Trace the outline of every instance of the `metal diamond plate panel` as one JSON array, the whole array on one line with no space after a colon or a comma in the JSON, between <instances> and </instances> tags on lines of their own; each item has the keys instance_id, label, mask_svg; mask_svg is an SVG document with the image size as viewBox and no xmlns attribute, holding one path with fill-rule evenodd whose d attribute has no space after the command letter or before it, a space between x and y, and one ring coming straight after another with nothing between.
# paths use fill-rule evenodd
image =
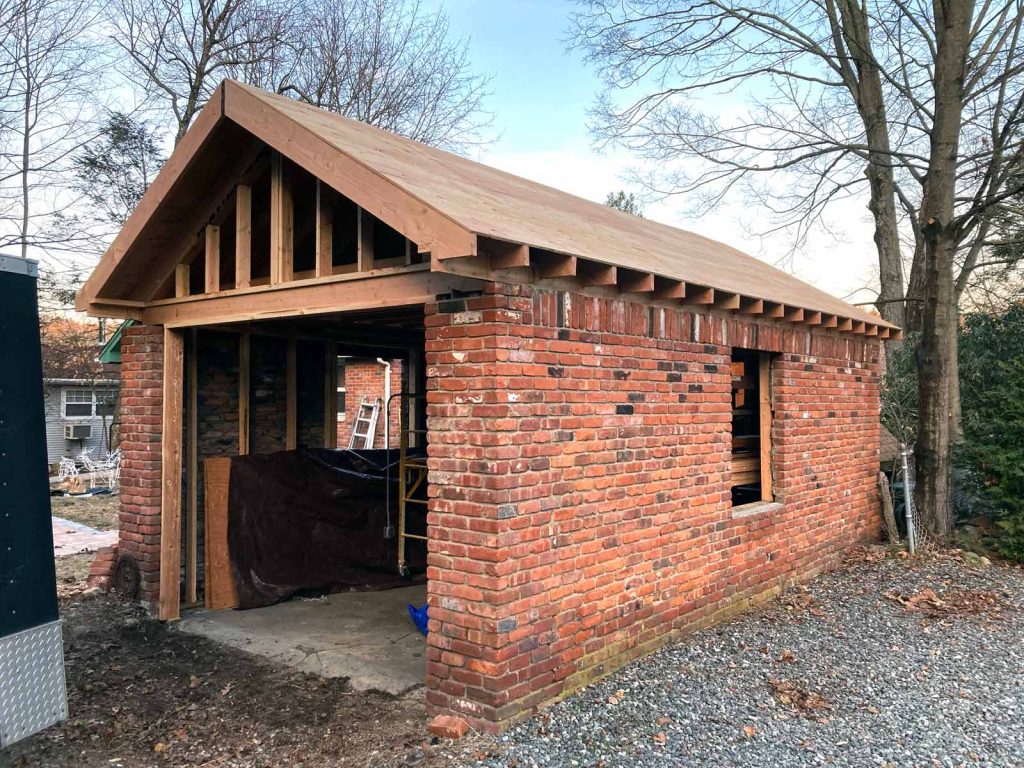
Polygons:
<instances>
[{"instance_id":1,"label":"metal diamond plate panel","mask_svg":"<svg viewBox=\"0 0 1024 768\"><path fill-rule=\"evenodd\" d=\"M0 748L31 735L48 726L67 718L67 706L63 659L61 627L59 622L52 622L0 638Z\"/></svg>"}]
</instances>

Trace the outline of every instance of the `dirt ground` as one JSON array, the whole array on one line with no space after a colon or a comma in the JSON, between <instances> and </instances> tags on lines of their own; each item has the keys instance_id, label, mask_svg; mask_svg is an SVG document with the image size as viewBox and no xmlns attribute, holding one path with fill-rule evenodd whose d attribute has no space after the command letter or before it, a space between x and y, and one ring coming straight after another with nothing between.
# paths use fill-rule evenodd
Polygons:
<instances>
[{"instance_id":1,"label":"dirt ground","mask_svg":"<svg viewBox=\"0 0 1024 768\"><path fill-rule=\"evenodd\" d=\"M51 511L54 516L80 523L102 531L118 529L118 520L119 498L118 494L105 494L90 497L76 496L51 497Z\"/></svg>"},{"instance_id":2,"label":"dirt ground","mask_svg":"<svg viewBox=\"0 0 1024 768\"><path fill-rule=\"evenodd\" d=\"M91 565L96 553L83 553L55 558L58 598L64 600L72 598L88 590L87 579Z\"/></svg>"},{"instance_id":3,"label":"dirt ground","mask_svg":"<svg viewBox=\"0 0 1024 768\"><path fill-rule=\"evenodd\" d=\"M70 720L22 742L0 757L0 765L99 768L194 765L257 768L276 766L312 768L359 766L423 765L434 750L428 740L422 688L398 699L375 693L355 693L343 679L329 680L302 674L175 630L146 617L142 610L109 595L62 600Z\"/></svg>"}]
</instances>

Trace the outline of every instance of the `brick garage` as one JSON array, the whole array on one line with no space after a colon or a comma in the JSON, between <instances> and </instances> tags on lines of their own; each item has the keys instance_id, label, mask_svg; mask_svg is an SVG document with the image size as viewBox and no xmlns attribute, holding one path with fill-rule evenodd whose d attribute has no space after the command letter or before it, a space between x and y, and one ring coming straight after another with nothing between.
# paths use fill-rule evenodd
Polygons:
<instances>
[{"instance_id":1,"label":"brick garage","mask_svg":"<svg viewBox=\"0 0 1024 768\"><path fill-rule=\"evenodd\" d=\"M164 619L179 615L188 521L188 387L189 334L199 334L199 450L264 452L346 442L351 428L337 421L336 389L344 388L347 419L363 394L383 386L381 358L391 361L391 391L427 393L413 420L425 429L429 470L427 530L430 621L425 691L430 714L457 716L492 732L679 635L774 595L785 585L830 567L849 544L877 537L879 366L883 338L898 338L900 330L720 243L613 211L291 101L228 82L204 111L165 169L80 296L82 309L139 320L123 344L123 501L120 552L139 561L143 596ZM182 239L177 250L152 246L161 237ZM339 355L351 361L341 378L330 369ZM219 247L228 228L235 232L232 249ZM242 334L249 342L225 341L217 333Z\"/></svg>"}]
</instances>

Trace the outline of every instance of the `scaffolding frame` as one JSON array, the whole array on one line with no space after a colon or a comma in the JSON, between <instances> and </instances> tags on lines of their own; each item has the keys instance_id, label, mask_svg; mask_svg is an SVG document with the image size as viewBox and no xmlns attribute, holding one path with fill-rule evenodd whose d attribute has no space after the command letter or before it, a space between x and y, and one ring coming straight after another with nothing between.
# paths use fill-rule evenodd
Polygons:
<instances>
[{"instance_id":1,"label":"scaffolding frame","mask_svg":"<svg viewBox=\"0 0 1024 768\"><path fill-rule=\"evenodd\" d=\"M410 573L406 560L406 539L428 541L428 536L408 533L407 519L410 508L422 508L425 514L428 502L427 498L417 498L416 493L428 483L428 470L426 457L409 457L410 448L418 447L419 435L423 436L422 443L426 442L427 429L418 427L412 409L421 401L425 401L427 395L420 393L396 393L391 396L387 404L387 416L389 420L393 401L399 400L399 430L400 434L398 476L397 545L397 564L399 576L408 578ZM391 481L389 476L387 480L388 495L390 493ZM390 463L387 471L390 476ZM387 504L390 511L390 499Z\"/></svg>"}]
</instances>

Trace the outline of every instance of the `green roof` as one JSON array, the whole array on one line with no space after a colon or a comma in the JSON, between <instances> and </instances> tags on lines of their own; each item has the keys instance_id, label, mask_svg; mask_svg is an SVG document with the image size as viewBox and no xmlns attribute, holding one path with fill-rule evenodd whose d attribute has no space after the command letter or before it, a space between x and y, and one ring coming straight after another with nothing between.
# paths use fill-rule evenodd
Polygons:
<instances>
[{"instance_id":1,"label":"green roof","mask_svg":"<svg viewBox=\"0 0 1024 768\"><path fill-rule=\"evenodd\" d=\"M110 337L102 349L99 355L99 362L106 364L121 364L121 345L122 333L125 328L135 325L136 321L128 319L122 322L114 333Z\"/></svg>"}]
</instances>

